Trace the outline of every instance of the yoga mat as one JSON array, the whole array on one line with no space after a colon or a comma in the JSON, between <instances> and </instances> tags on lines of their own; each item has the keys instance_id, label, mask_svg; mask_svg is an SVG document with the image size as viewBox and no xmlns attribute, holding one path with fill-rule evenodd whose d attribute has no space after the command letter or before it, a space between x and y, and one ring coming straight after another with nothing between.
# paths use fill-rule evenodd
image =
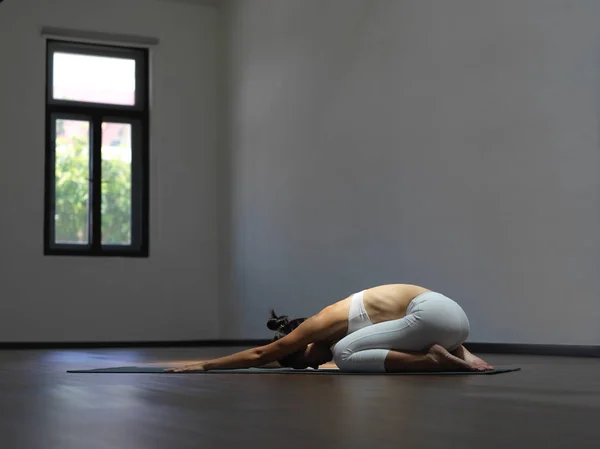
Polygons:
<instances>
[{"instance_id":1,"label":"yoga mat","mask_svg":"<svg viewBox=\"0 0 600 449\"><path fill-rule=\"evenodd\" d=\"M301 374L324 375L425 375L434 376L443 375L491 375L517 371L521 368L499 368L492 371L477 372L463 371L429 372L380 373L361 373L343 372L337 369L304 369L300 370L289 368L258 368L223 370L214 370L203 372L173 373L167 373L163 371L171 367L126 366L122 367L118 367L83 370L71 370L66 372L71 373L94 373L98 374L119 373L144 373L167 374L179 375L184 374L243 374Z\"/></svg>"}]
</instances>

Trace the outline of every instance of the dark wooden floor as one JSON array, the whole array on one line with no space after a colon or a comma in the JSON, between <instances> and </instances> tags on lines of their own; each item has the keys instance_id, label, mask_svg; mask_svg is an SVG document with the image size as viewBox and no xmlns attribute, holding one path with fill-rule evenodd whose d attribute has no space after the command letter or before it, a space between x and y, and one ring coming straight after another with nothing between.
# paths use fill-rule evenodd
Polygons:
<instances>
[{"instance_id":1,"label":"dark wooden floor","mask_svg":"<svg viewBox=\"0 0 600 449\"><path fill-rule=\"evenodd\" d=\"M521 356L489 356L494 364L520 365L523 371L495 376L437 377L262 375L237 375L65 374L66 369L90 368L149 363L168 363L223 354L232 349L185 349L37 351L0 351L0 446L4 449L163 449L253 447L290 449L299 448L473 448L506 449L542 447L547 448L600 448L600 360Z\"/></svg>"}]
</instances>

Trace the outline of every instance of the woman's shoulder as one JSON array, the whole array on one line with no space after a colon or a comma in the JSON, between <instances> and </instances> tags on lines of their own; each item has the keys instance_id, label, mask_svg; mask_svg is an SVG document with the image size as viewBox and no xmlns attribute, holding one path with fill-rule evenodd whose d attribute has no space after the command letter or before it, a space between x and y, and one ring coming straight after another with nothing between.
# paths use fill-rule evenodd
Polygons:
<instances>
[{"instance_id":1,"label":"woman's shoulder","mask_svg":"<svg viewBox=\"0 0 600 449\"><path fill-rule=\"evenodd\" d=\"M349 296L326 307L313 318L319 320L319 327L323 329L322 339L329 339L343 333L347 332L348 318L352 296Z\"/></svg>"},{"instance_id":2,"label":"woman's shoulder","mask_svg":"<svg viewBox=\"0 0 600 449\"><path fill-rule=\"evenodd\" d=\"M353 296L349 296L332 304L324 308L317 316L325 317L328 321L347 320L349 310L352 297Z\"/></svg>"}]
</instances>

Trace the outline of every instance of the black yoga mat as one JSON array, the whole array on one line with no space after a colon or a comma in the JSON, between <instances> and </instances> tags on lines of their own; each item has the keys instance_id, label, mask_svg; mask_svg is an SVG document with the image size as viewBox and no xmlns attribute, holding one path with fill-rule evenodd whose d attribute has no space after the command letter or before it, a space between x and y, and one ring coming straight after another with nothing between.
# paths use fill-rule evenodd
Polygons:
<instances>
[{"instance_id":1,"label":"black yoga mat","mask_svg":"<svg viewBox=\"0 0 600 449\"><path fill-rule=\"evenodd\" d=\"M321 369L317 370L311 369L273 368L258 368L223 370L214 370L203 372L169 373L163 371L171 367L128 366L120 367L105 368L86 370L71 370L66 372L71 373L93 373L98 374L121 373L144 373L167 374L198 374L202 375L211 374L301 374L324 375L428 375L491 375L517 371L521 368L510 367L481 372L459 371L431 372L414 372L392 373L360 373L344 372L337 369Z\"/></svg>"}]
</instances>

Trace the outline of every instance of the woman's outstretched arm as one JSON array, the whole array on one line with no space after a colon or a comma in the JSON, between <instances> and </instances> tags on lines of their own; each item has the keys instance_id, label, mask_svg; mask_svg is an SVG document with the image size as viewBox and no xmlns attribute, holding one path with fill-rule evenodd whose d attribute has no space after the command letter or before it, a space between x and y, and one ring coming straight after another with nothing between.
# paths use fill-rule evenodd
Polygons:
<instances>
[{"instance_id":1,"label":"woman's outstretched arm","mask_svg":"<svg viewBox=\"0 0 600 449\"><path fill-rule=\"evenodd\" d=\"M254 348L240 352L224 357L212 360L198 362L198 363L179 368L173 368L166 371L170 372L182 372L205 371L217 369L224 369L247 368L259 366L269 362L263 363L264 357L264 350L268 347L261 347L257 348Z\"/></svg>"},{"instance_id":2,"label":"woman's outstretched arm","mask_svg":"<svg viewBox=\"0 0 600 449\"><path fill-rule=\"evenodd\" d=\"M204 371L222 369L239 369L263 366L276 361L301 349L310 343L319 340L322 335L327 333L330 325L327 314L320 314L306 320L292 332L284 337L267 345L242 351L231 355L190 365L180 368L172 368L167 370L167 372L185 372Z\"/></svg>"}]
</instances>

